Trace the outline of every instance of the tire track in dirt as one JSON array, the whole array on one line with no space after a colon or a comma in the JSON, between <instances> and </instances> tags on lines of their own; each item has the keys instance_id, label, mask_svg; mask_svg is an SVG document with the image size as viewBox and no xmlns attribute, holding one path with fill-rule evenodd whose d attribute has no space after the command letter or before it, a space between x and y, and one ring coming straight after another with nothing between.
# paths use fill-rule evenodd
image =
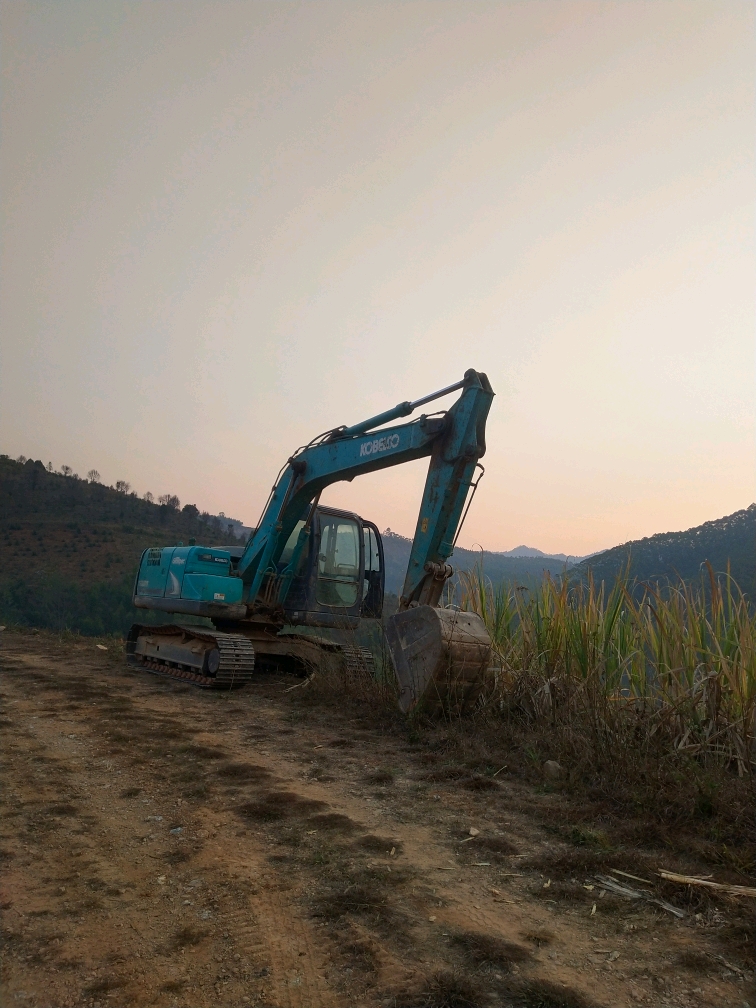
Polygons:
<instances>
[{"instance_id":1,"label":"tire track in dirt","mask_svg":"<svg viewBox=\"0 0 756 1008\"><path fill-rule=\"evenodd\" d=\"M273 889L264 889L256 901L255 908L263 937L250 946L261 956L267 956L271 964L270 968L272 995L276 1004L283 1008L331 1008L337 1003L322 974L324 967L321 955L314 945L310 929L299 917L297 910Z\"/></svg>"},{"instance_id":2,"label":"tire track in dirt","mask_svg":"<svg viewBox=\"0 0 756 1008\"><path fill-rule=\"evenodd\" d=\"M175 871L161 863L165 851L167 827L177 818L190 823L186 843L213 824L202 808L177 816L172 809L171 795L165 795L165 767L130 753L130 767L115 753L103 758L102 751L112 733L101 731L111 718L91 724L92 689L87 694L87 710L67 713L65 723L56 719L54 728L37 713L58 690L36 693L34 680L9 682L13 707L28 711L23 747L54 764L65 765L69 791L76 796L76 826L87 831L78 841L90 880L107 885L115 880L101 877L126 866L130 885L142 891L130 905L99 900L89 907L67 901L46 912L69 918L65 927L69 961L78 962L73 950L81 950L79 993L74 993L74 985L58 983L55 995L10 982L7 988L30 1004L78 1004L82 992L108 997L110 1005L152 1003L155 990L158 1002L172 1003L184 986L201 995L203 985L207 997L192 998L192 1005L219 1003L217 998L249 999L247 984L221 977L201 983L191 972L211 976L214 966L199 942L187 948L196 961L177 971L157 959L161 951L174 955L188 950L171 946L173 933L189 932L190 942L203 933L205 922L177 911L178 897L169 897ZM256 879L267 876L245 903L202 913L213 921L216 941L227 934L235 955L254 962L256 997L263 996L265 1004L282 1008L337 1008L342 1002L334 998L323 976L323 956L319 954L309 926L288 897L289 885L252 850L243 859L235 856L233 843L219 843L210 859L203 850L190 860L192 874L199 874L212 890L232 871ZM133 800L119 800L111 796L115 787L97 779L107 765L114 780L140 782ZM51 894L13 889L14 903L25 904L24 918L35 909L29 902L51 906ZM54 661L36 663L31 656L19 655L16 667L59 675L61 670ZM38 878L56 875L46 846L34 851ZM165 719L159 697L149 696L146 718ZM110 851L124 857L127 842L136 848L125 866L105 860ZM104 976L96 949L108 950L113 968ZM74 877L63 865L64 897L71 894ZM126 965L135 956L147 968L135 970ZM108 919L116 913L119 927L126 932L115 931ZM84 913L87 919L69 915ZM158 895L148 895L150 886Z\"/></svg>"},{"instance_id":3,"label":"tire track in dirt","mask_svg":"<svg viewBox=\"0 0 756 1008\"><path fill-rule=\"evenodd\" d=\"M343 1002L335 996L323 974L327 967L327 957L319 946L310 921L303 918L301 906L296 903L297 886L274 869L261 854L257 846L224 844L215 849L224 860L224 869L233 876L248 878L254 885L248 906L227 912L222 920L225 931L233 935L237 948L264 966L267 990L267 1003L282 1008L336 1008ZM215 833L217 838L229 833L227 820L206 816L203 824ZM206 854L197 866L210 868L217 858L214 852L211 859Z\"/></svg>"},{"instance_id":4,"label":"tire track in dirt","mask_svg":"<svg viewBox=\"0 0 756 1008\"><path fill-rule=\"evenodd\" d=\"M467 963L453 935L478 932L523 945L526 933L553 931L553 941L511 968L516 975L549 982L586 1005L671 1005L710 1008L742 1004L742 991L734 981L698 980L698 993L649 987L648 974L668 972L683 937L663 918L653 923L660 945L618 933L610 917L589 918L590 904L547 904L540 889L548 880L509 856L473 855L474 843L460 844L471 824L487 837L509 836L523 853L545 844L531 821L505 803L506 790L469 793L452 781L424 783L423 766L401 737L351 726L343 711L293 711L284 690L291 684L264 677L233 697L203 694L165 680L131 673L83 643L50 657L43 642L16 637L7 681L18 748L10 755L20 797L37 805L17 809L18 821L45 817L51 791L32 795L31 759L40 756L63 768L59 795L79 810L37 836L26 854L17 836L5 837L17 857L10 860L14 904L5 915L24 914L14 946L21 954L9 966L6 991L29 993L34 970L49 989L23 1001L31 1008L66 1008L98 995L114 1006L153 1004L158 1008L347 1008L387 1004L399 990L417 991L437 969L466 969L485 986L497 979L488 967ZM350 898L362 885L385 901L384 917ZM41 918L48 932L70 929L58 947L51 937L40 959L32 962L43 931ZM614 965L596 957L593 936L622 950ZM60 966L65 957L82 960L67 971ZM34 919L31 912L48 908L48 916ZM395 874L401 881L392 887L382 884ZM85 892L84 877L100 888ZM385 838L365 847L366 836ZM376 774L376 765L396 768Z\"/></svg>"},{"instance_id":5,"label":"tire track in dirt","mask_svg":"<svg viewBox=\"0 0 756 1008\"><path fill-rule=\"evenodd\" d=\"M612 919L592 919L590 899L584 910L563 909L542 892L534 900L527 887L550 885L548 878L523 870L521 861L485 865L486 855L478 855L472 866L455 862L460 840L441 839L450 821L475 823L499 837L504 824L506 834L517 837L520 828L521 850L534 843L543 846L521 815L508 809L504 815L490 803L459 790L444 794L440 814L426 798L418 810L416 802L399 819L385 806L379 808L359 782L368 766L337 738L328 742L329 730L304 724L298 734L296 749L275 734L275 726L285 726L281 710L269 710L267 738L227 741L238 754L253 752L255 760L267 760L285 782L297 780L297 790L306 798L329 801L335 812L364 823L366 828L402 838L405 860L413 864L435 891L432 900L425 894L414 907L423 936L417 945L438 949L441 931L491 933L517 944L537 935L529 965L514 968L536 980L540 977L577 1005L581 990L595 1005L630 1005L645 1001L719 1008L728 1003L739 1006L739 991L729 982L707 983L698 976L696 989L688 992L681 977L682 994L675 997L666 978L673 960L669 953L660 961L659 952L641 939L633 954L633 929L616 934ZM631 908L632 918L654 920L653 928L674 954L687 948L685 938L674 939L670 921L636 905ZM328 784L309 778L302 766L322 759L324 750L328 753ZM394 969L383 974L388 987L395 989L407 980L407 969ZM621 951L619 963L607 958L606 944ZM390 756L395 762L399 753L376 733L375 742L394 749ZM657 990L645 995L649 979L659 976ZM542 948L540 936L548 936L548 947ZM433 968L433 957L420 962ZM302 760L309 747L311 758ZM636 960L628 962L628 951Z\"/></svg>"}]
</instances>

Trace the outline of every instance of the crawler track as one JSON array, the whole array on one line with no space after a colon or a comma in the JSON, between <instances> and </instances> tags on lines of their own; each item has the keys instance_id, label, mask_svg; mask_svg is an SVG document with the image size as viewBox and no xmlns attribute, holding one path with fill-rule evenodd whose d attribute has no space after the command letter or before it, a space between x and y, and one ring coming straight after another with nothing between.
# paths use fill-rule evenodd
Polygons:
<instances>
[{"instance_id":1,"label":"crawler track","mask_svg":"<svg viewBox=\"0 0 756 1008\"><path fill-rule=\"evenodd\" d=\"M132 628L127 646L127 661L152 673L180 680L204 689L233 689L242 687L252 679L255 662L255 652L251 641L242 635L217 632L202 632L201 628L188 627L154 628L137 626ZM205 675L186 663L138 653L135 649L139 635L160 631L164 632L167 628L179 633L190 634L205 643L214 643L219 655L219 663L214 675Z\"/></svg>"},{"instance_id":2,"label":"crawler track","mask_svg":"<svg viewBox=\"0 0 756 1008\"><path fill-rule=\"evenodd\" d=\"M374 659L373 655L367 648L346 646L341 645L340 650L343 655L345 664L346 671L353 675L359 675L366 672L372 676L375 670Z\"/></svg>"}]
</instances>

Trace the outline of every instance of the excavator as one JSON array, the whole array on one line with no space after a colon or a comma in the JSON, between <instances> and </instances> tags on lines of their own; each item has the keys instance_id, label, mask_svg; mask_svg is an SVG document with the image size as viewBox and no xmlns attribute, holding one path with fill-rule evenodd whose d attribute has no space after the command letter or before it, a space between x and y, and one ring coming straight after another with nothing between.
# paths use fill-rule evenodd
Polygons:
<instances>
[{"instance_id":1,"label":"excavator","mask_svg":"<svg viewBox=\"0 0 756 1008\"><path fill-rule=\"evenodd\" d=\"M358 423L329 430L294 452L280 472L257 525L243 548L185 545L144 550L132 594L134 607L179 616L203 617L204 624L133 625L127 639L127 661L135 666L209 689L234 689L251 681L255 669L349 674L371 669L372 653L357 644L360 622L382 617L384 589L384 554L378 527L355 514L319 504L321 492L330 484L430 456L429 467L398 611L384 621L385 638L397 680L400 709L464 712L478 696L492 657L491 641L480 616L440 602L453 569L448 562L483 471L480 461L485 452L485 423L494 394L485 373L468 370L461 381ZM417 408L461 389L452 407L386 429L384 425L413 413ZM311 627L334 631L326 637L313 633Z\"/></svg>"}]
</instances>

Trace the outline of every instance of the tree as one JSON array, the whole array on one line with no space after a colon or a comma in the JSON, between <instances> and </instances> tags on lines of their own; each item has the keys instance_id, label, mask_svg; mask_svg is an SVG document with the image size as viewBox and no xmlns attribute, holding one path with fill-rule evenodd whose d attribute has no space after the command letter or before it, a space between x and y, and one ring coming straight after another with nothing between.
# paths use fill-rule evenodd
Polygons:
<instances>
[{"instance_id":1,"label":"tree","mask_svg":"<svg viewBox=\"0 0 756 1008\"><path fill-rule=\"evenodd\" d=\"M165 494L158 497L159 504L173 510L179 510L180 506L180 500L176 495Z\"/></svg>"},{"instance_id":2,"label":"tree","mask_svg":"<svg viewBox=\"0 0 756 1008\"><path fill-rule=\"evenodd\" d=\"M53 464L50 462L48 462L46 467L48 472L53 472Z\"/></svg>"},{"instance_id":3,"label":"tree","mask_svg":"<svg viewBox=\"0 0 756 1008\"><path fill-rule=\"evenodd\" d=\"M223 518L225 518L226 517L224 512L222 511L220 511L218 517Z\"/></svg>"},{"instance_id":4,"label":"tree","mask_svg":"<svg viewBox=\"0 0 756 1008\"><path fill-rule=\"evenodd\" d=\"M19 455L16 460L17 462L24 465L27 460L26 456L22 455Z\"/></svg>"},{"instance_id":5,"label":"tree","mask_svg":"<svg viewBox=\"0 0 756 1008\"><path fill-rule=\"evenodd\" d=\"M124 494L128 493L130 489L130 485L127 481L120 480L116 482L115 487L116 491Z\"/></svg>"},{"instance_id":6,"label":"tree","mask_svg":"<svg viewBox=\"0 0 756 1008\"><path fill-rule=\"evenodd\" d=\"M199 516L199 510L195 505L191 504L186 504L182 509L182 514L186 515L187 517L196 518Z\"/></svg>"},{"instance_id":7,"label":"tree","mask_svg":"<svg viewBox=\"0 0 756 1008\"><path fill-rule=\"evenodd\" d=\"M91 483L100 483L100 473L95 469L90 469L87 474L87 480Z\"/></svg>"},{"instance_id":8,"label":"tree","mask_svg":"<svg viewBox=\"0 0 756 1008\"><path fill-rule=\"evenodd\" d=\"M67 465L61 465L61 474L66 477L70 477L73 471L71 467Z\"/></svg>"},{"instance_id":9,"label":"tree","mask_svg":"<svg viewBox=\"0 0 756 1008\"><path fill-rule=\"evenodd\" d=\"M151 503L155 502L154 501L154 496L151 492L147 491L143 496L143 498L146 502Z\"/></svg>"}]
</instances>

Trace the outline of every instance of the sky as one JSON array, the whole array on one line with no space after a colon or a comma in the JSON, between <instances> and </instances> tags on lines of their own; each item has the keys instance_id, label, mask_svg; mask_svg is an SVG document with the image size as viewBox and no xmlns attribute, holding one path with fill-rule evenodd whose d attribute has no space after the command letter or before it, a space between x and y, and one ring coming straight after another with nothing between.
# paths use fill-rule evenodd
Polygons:
<instances>
[{"instance_id":1,"label":"sky","mask_svg":"<svg viewBox=\"0 0 756 1008\"><path fill-rule=\"evenodd\" d=\"M457 381L469 367L487 373L496 394L487 425L486 473L458 542L501 551L522 544L575 556L720 517L756 501L754 335L754 4L737 0L588 0L338 2L10 0L3 5L3 239L0 380L0 450L119 480L254 524L277 472L294 449L333 426L348 425ZM321 500L412 536L428 463L421 461L331 486Z\"/></svg>"}]
</instances>

